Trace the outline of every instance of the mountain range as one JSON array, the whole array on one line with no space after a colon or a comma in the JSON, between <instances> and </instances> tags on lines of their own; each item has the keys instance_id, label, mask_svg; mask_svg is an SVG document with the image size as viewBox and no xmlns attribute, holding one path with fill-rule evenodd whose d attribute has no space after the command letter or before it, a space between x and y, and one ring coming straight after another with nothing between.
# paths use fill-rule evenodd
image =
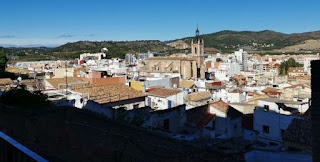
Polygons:
<instances>
[{"instance_id":1,"label":"mountain range","mask_svg":"<svg viewBox=\"0 0 320 162\"><path fill-rule=\"evenodd\" d=\"M292 51L303 51L307 50L316 51L320 51L320 31L288 34L268 30L260 31L235 31L226 30L213 33L200 35L200 36L204 41L205 47L209 48L213 48L224 51L232 51L244 47L248 48L248 50L265 51L280 51L284 49L289 52ZM195 38L194 36L192 37L187 37L169 41L162 42L158 40L148 40L126 41L81 41L65 44L61 46L53 48L48 48L44 50L38 50L36 54L54 55L60 57L67 56L70 58L74 58L79 56L79 54L87 52L99 52L101 48L107 47L109 50L109 55L112 57L118 57L123 58L126 53L135 53L151 51L154 52L164 52L168 53L185 52L190 52L190 46L191 40ZM15 53L16 52L20 54L26 49L24 48L2 48L7 52ZM28 55L36 50L30 50L31 48L27 48L30 52L25 54ZM312 45L307 44L312 42Z\"/></svg>"}]
</instances>

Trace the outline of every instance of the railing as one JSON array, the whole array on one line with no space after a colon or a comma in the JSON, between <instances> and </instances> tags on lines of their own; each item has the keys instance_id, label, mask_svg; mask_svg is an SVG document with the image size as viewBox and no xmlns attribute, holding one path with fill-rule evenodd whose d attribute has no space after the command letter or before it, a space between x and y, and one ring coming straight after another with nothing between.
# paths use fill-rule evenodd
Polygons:
<instances>
[{"instance_id":1,"label":"railing","mask_svg":"<svg viewBox=\"0 0 320 162\"><path fill-rule=\"evenodd\" d=\"M46 160L27 148L8 136L2 132L0 130L0 161L3 162L10 162L8 161L17 162L37 162L35 161L43 162L47 162L47 160Z\"/></svg>"}]
</instances>

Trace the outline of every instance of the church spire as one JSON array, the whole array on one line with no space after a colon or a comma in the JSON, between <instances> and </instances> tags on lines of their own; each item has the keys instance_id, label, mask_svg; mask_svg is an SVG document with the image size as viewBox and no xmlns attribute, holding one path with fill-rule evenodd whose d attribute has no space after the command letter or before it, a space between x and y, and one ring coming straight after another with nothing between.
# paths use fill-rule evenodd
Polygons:
<instances>
[{"instance_id":1,"label":"church spire","mask_svg":"<svg viewBox=\"0 0 320 162\"><path fill-rule=\"evenodd\" d=\"M198 30L198 26L197 24L196 35L196 40L197 42L200 38L199 29Z\"/></svg>"}]
</instances>

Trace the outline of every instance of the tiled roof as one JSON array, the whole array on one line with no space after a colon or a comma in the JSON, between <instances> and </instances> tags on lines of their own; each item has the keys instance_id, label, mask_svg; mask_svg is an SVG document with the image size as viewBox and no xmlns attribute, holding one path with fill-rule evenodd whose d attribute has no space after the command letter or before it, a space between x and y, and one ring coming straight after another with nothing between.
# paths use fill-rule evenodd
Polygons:
<instances>
[{"instance_id":1,"label":"tiled roof","mask_svg":"<svg viewBox=\"0 0 320 162\"><path fill-rule=\"evenodd\" d=\"M284 134L283 139L286 140L294 142L311 146L312 144L312 140L311 125L311 121L307 119L298 119L296 118L291 121L291 122Z\"/></svg>"},{"instance_id":2,"label":"tiled roof","mask_svg":"<svg viewBox=\"0 0 320 162\"><path fill-rule=\"evenodd\" d=\"M145 95L145 94L130 87L125 85L126 84L112 84L110 85L102 86L90 87L74 89L74 91L85 94L88 93L89 93L90 100L94 100L96 102L100 104L105 104L110 102L114 102L124 100L142 97L146 96Z\"/></svg>"},{"instance_id":3,"label":"tiled roof","mask_svg":"<svg viewBox=\"0 0 320 162\"><path fill-rule=\"evenodd\" d=\"M279 91L279 89L271 88L272 87L268 87L264 89L263 88L262 92L275 92Z\"/></svg>"},{"instance_id":4,"label":"tiled roof","mask_svg":"<svg viewBox=\"0 0 320 162\"><path fill-rule=\"evenodd\" d=\"M262 92L267 93L282 93L278 90L280 89L270 88L272 87L268 87L263 90L262 91Z\"/></svg>"},{"instance_id":5,"label":"tiled roof","mask_svg":"<svg viewBox=\"0 0 320 162\"><path fill-rule=\"evenodd\" d=\"M211 103L210 106L211 106L218 110L222 112L227 113L229 106L228 104L221 100L219 100L219 101Z\"/></svg>"},{"instance_id":6,"label":"tiled roof","mask_svg":"<svg viewBox=\"0 0 320 162\"><path fill-rule=\"evenodd\" d=\"M289 87L285 87L284 89L293 88L301 87L304 88L310 88L310 87L303 84L296 84L298 85L293 85Z\"/></svg>"},{"instance_id":7,"label":"tiled roof","mask_svg":"<svg viewBox=\"0 0 320 162\"><path fill-rule=\"evenodd\" d=\"M0 81L0 85L4 85L11 84L14 82L9 78L1 78Z\"/></svg>"},{"instance_id":8,"label":"tiled roof","mask_svg":"<svg viewBox=\"0 0 320 162\"><path fill-rule=\"evenodd\" d=\"M214 82L212 83L205 83L205 87L208 89L219 89L223 88L222 82Z\"/></svg>"},{"instance_id":9,"label":"tiled roof","mask_svg":"<svg viewBox=\"0 0 320 162\"><path fill-rule=\"evenodd\" d=\"M210 99L211 98L211 94L207 92L197 92L199 93L194 93L189 95L187 98L188 99L192 101L197 101L205 99Z\"/></svg>"},{"instance_id":10,"label":"tiled roof","mask_svg":"<svg viewBox=\"0 0 320 162\"><path fill-rule=\"evenodd\" d=\"M180 82L179 85L180 88L190 88L194 85L194 81L188 80L184 80Z\"/></svg>"},{"instance_id":11,"label":"tiled roof","mask_svg":"<svg viewBox=\"0 0 320 162\"><path fill-rule=\"evenodd\" d=\"M211 103L210 106L226 114L227 116L232 118L233 117L241 116L243 114L228 104L221 100L219 100L219 101Z\"/></svg>"},{"instance_id":12,"label":"tiled roof","mask_svg":"<svg viewBox=\"0 0 320 162\"><path fill-rule=\"evenodd\" d=\"M177 89L160 88L159 88L157 89L156 89L152 91L147 93L148 95L162 97L166 98L167 97L178 94L178 93L182 92L181 90Z\"/></svg>"},{"instance_id":13,"label":"tiled roof","mask_svg":"<svg viewBox=\"0 0 320 162\"><path fill-rule=\"evenodd\" d=\"M53 87L58 89L58 85L61 84L65 84L66 82L66 78L53 78L51 79L46 79L46 81L50 83ZM76 77L68 77L67 80L68 84L75 83L87 83L89 82L85 82L82 78Z\"/></svg>"},{"instance_id":14,"label":"tiled roof","mask_svg":"<svg viewBox=\"0 0 320 162\"><path fill-rule=\"evenodd\" d=\"M109 77L105 78L83 78L81 79L87 82L90 82L90 85L93 86L101 86L113 84L121 83L125 84L125 77Z\"/></svg>"}]
</instances>

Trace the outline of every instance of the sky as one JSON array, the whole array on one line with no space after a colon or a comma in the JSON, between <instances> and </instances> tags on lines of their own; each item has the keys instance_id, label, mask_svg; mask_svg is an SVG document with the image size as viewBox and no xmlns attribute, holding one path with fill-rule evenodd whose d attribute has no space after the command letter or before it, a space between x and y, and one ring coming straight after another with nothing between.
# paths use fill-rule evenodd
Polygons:
<instances>
[{"instance_id":1,"label":"sky","mask_svg":"<svg viewBox=\"0 0 320 162\"><path fill-rule=\"evenodd\" d=\"M172 40L194 35L198 23L200 34L204 34L216 32L224 30L247 31L252 31L271 30L284 33L299 33L320 30L319 12L320 0L0 0L0 46L57 46L69 42L73 42L81 40L99 41L110 40L116 41L135 40Z\"/></svg>"}]
</instances>

